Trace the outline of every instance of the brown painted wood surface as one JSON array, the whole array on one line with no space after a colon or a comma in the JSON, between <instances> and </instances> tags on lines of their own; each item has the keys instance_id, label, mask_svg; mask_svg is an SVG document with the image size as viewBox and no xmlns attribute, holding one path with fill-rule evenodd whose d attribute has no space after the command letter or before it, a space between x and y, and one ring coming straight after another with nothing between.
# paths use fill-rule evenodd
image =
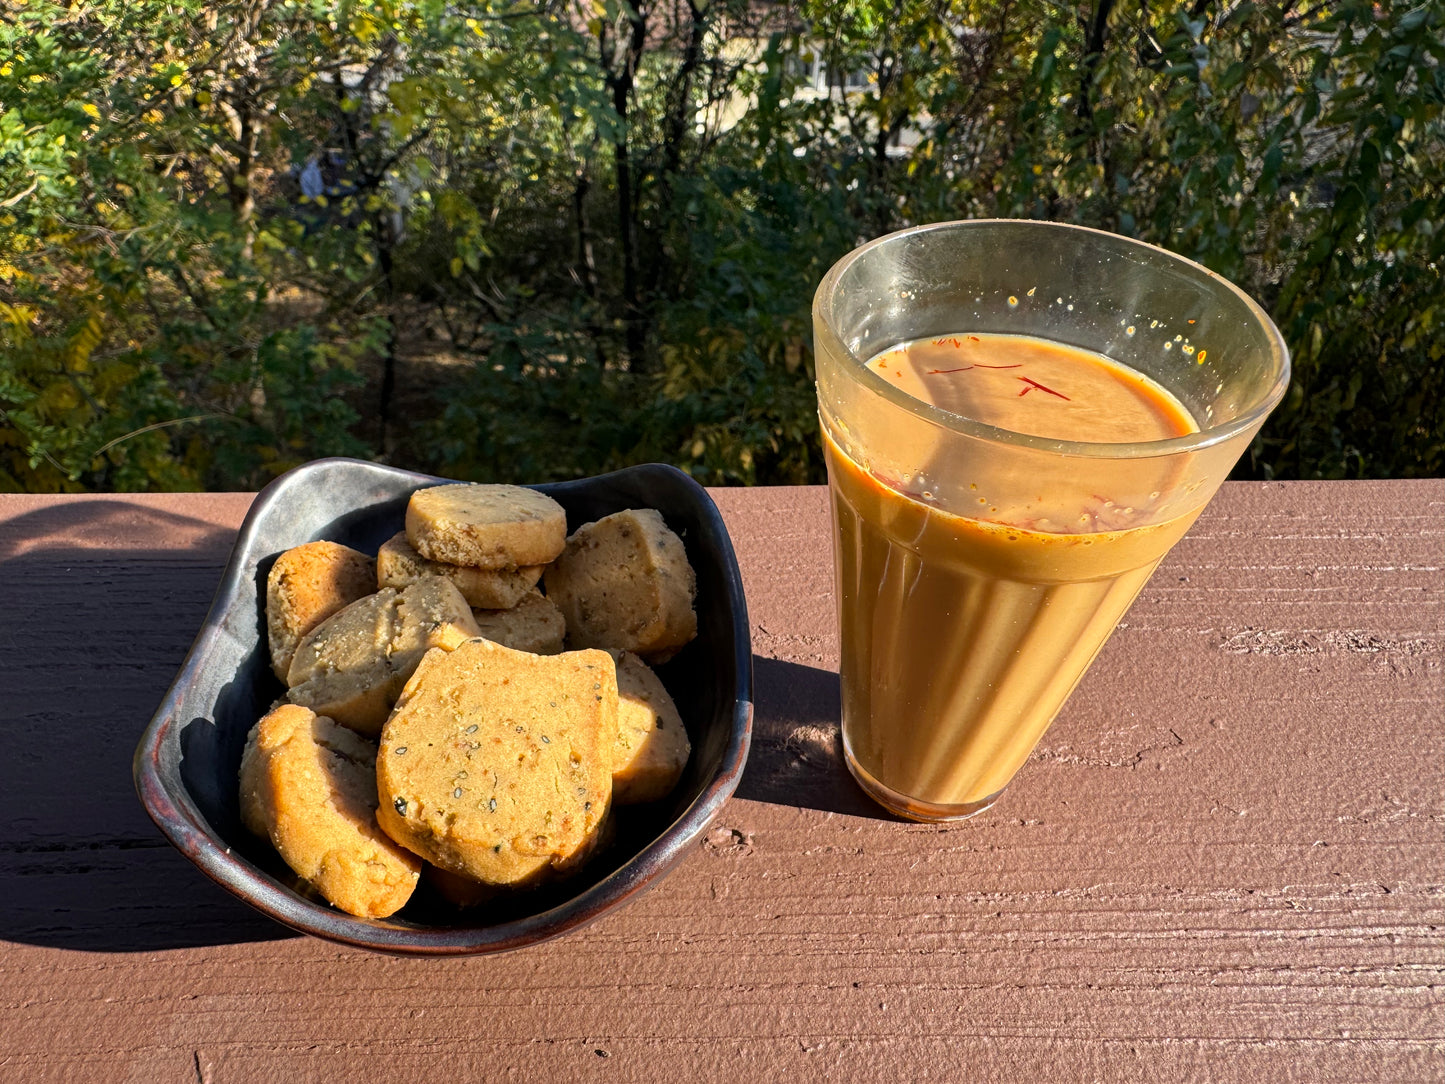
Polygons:
<instances>
[{"instance_id":1,"label":"brown painted wood surface","mask_svg":"<svg viewBox=\"0 0 1445 1084\"><path fill-rule=\"evenodd\" d=\"M717 492L744 570L753 626L758 698L754 752L739 793L704 842L666 881L624 910L553 943L500 957L421 961L373 956L288 933L214 887L158 836L130 786L130 752L203 617L249 495L0 499L0 715L8 751L0 761L0 1081L194 1082L424 1080L1091 1080L1440 1080L1445 1072L1445 481L1229 484L1164 564L1009 792L989 813L947 829L885 820L855 789L841 764L826 499L819 489Z\"/></svg>"}]
</instances>

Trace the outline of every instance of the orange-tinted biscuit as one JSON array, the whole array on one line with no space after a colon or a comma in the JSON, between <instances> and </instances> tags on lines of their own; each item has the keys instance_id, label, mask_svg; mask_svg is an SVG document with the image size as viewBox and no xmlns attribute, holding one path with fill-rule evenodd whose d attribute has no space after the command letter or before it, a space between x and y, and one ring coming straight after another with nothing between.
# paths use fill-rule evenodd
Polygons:
<instances>
[{"instance_id":1,"label":"orange-tinted biscuit","mask_svg":"<svg viewBox=\"0 0 1445 1084\"><path fill-rule=\"evenodd\" d=\"M260 720L248 735L240 776L242 820L251 831L269 838L287 864L339 909L363 917L386 917L406 904L416 885L422 863L382 832L376 821L375 747L354 732L301 706L281 705Z\"/></svg>"},{"instance_id":2,"label":"orange-tinted biscuit","mask_svg":"<svg viewBox=\"0 0 1445 1084\"><path fill-rule=\"evenodd\" d=\"M689 759L691 747L684 725L672 699L656 674L639 658L629 652L611 651L616 664L619 695L619 721L613 768L613 800L620 805L644 803L664 798L678 783Z\"/></svg>"},{"instance_id":3,"label":"orange-tinted biscuit","mask_svg":"<svg viewBox=\"0 0 1445 1084\"><path fill-rule=\"evenodd\" d=\"M610 648L632 651L652 661L663 661L696 636L697 622L693 604L696 588L695 576L681 541L654 509L625 510L580 527L568 540L563 555L543 574L547 596L560 608L566 621L568 646Z\"/></svg>"},{"instance_id":4,"label":"orange-tinted biscuit","mask_svg":"<svg viewBox=\"0 0 1445 1084\"><path fill-rule=\"evenodd\" d=\"M281 554L271 568L267 581L266 616L272 667L278 678L284 681L296 648L306 634L342 608L376 590L376 566L372 559L357 551L333 542L319 541L296 547Z\"/></svg>"},{"instance_id":5,"label":"orange-tinted biscuit","mask_svg":"<svg viewBox=\"0 0 1445 1084\"><path fill-rule=\"evenodd\" d=\"M553 870L571 869L591 852L610 802L612 757L617 725L617 688L613 661L605 652L583 651L545 657L517 651L477 638L449 653L429 652L406 687L382 733L378 761L379 824L394 839L438 867L490 885L527 884Z\"/></svg>"},{"instance_id":6,"label":"orange-tinted biscuit","mask_svg":"<svg viewBox=\"0 0 1445 1084\"><path fill-rule=\"evenodd\" d=\"M440 575L452 581L472 608L492 610L506 610L516 606L533 590L540 579L543 569L542 564L516 568L486 569L450 564L425 558L411 547L404 532L400 532L381 546L377 558L377 582L380 587L403 587L414 582L424 575Z\"/></svg>"},{"instance_id":7,"label":"orange-tinted biscuit","mask_svg":"<svg viewBox=\"0 0 1445 1084\"><path fill-rule=\"evenodd\" d=\"M296 650L288 675L290 701L306 706L368 736L375 737L405 683L428 650L438 647L449 650L479 632L470 609L454 585L445 579L427 576L402 589L386 588L341 610L308 634Z\"/></svg>"},{"instance_id":8,"label":"orange-tinted biscuit","mask_svg":"<svg viewBox=\"0 0 1445 1084\"><path fill-rule=\"evenodd\" d=\"M448 564L493 569L546 565L562 551L566 534L565 512L554 500L534 490L508 485L452 484L417 490L409 500L405 522L407 541L421 556Z\"/></svg>"},{"instance_id":9,"label":"orange-tinted biscuit","mask_svg":"<svg viewBox=\"0 0 1445 1084\"><path fill-rule=\"evenodd\" d=\"M539 592L533 590L512 609L500 610L473 609L473 615L484 638L514 649L539 654L556 654L564 649L566 626L561 613L553 603Z\"/></svg>"}]
</instances>

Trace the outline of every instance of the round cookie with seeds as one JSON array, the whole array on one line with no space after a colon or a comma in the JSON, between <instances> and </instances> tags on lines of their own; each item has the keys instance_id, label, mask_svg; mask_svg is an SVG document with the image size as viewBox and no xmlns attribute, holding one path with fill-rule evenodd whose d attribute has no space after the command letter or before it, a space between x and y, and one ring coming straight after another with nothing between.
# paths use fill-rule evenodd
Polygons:
<instances>
[{"instance_id":1,"label":"round cookie with seeds","mask_svg":"<svg viewBox=\"0 0 1445 1084\"><path fill-rule=\"evenodd\" d=\"M405 533L409 544L423 557L448 564L488 569L506 569L550 564L562 551L566 538L566 516L560 504L541 493L519 486L456 483L418 490L410 497L405 518Z\"/></svg>"},{"instance_id":2,"label":"round cookie with seeds","mask_svg":"<svg viewBox=\"0 0 1445 1084\"><path fill-rule=\"evenodd\" d=\"M449 652L431 651L417 669L382 732L377 764L378 822L390 837L441 869L490 885L522 885L575 866L593 851L610 802L612 753L616 740L618 696L613 660L603 651L580 651L545 657L514 650L476 638Z\"/></svg>"},{"instance_id":3,"label":"round cookie with seeds","mask_svg":"<svg viewBox=\"0 0 1445 1084\"><path fill-rule=\"evenodd\" d=\"M613 648L631 651L653 661L663 661L696 636L697 622L694 606L696 578L682 543L655 509L624 510L579 528L568 540L562 556L543 575L547 595L564 614L569 647Z\"/></svg>"},{"instance_id":4,"label":"round cookie with seeds","mask_svg":"<svg viewBox=\"0 0 1445 1084\"><path fill-rule=\"evenodd\" d=\"M427 576L400 590L387 587L341 610L311 632L297 648L287 675L290 702L308 707L372 738L377 734L405 684L428 650L434 648L451 649L480 632L469 608L453 583L439 577Z\"/></svg>"},{"instance_id":5,"label":"round cookie with seeds","mask_svg":"<svg viewBox=\"0 0 1445 1084\"><path fill-rule=\"evenodd\" d=\"M422 877L439 896L455 907L465 909L507 900L522 892L554 879L548 870L524 882L507 885L486 884L424 862ZM598 829L597 841L586 854L591 854L609 847L617 835L617 818L611 810ZM564 877L570 866L560 871Z\"/></svg>"},{"instance_id":6,"label":"round cookie with seeds","mask_svg":"<svg viewBox=\"0 0 1445 1084\"><path fill-rule=\"evenodd\" d=\"M281 705L261 719L248 735L240 775L240 803L243 822L251 831L269 838L287 865L339 909L361 917L387 917L406 904L418 882L422 862L383 833L376 822L375 747L354 732L301 706Z\"/></svg>"},{"instance_id":7,"label":"round cookie with seeds","mask_svg":"<svg viewBox=\"0 0 1445 1084\"><path fill-rule=\"evenodd\" d=\"M496 643L518 650L547 655L560 653L564 647L566 627L561 613L547 597L534 589L513 608L504 610L472 609L481 636Z\"/></svg>"},{"instance_id":8,"label":"round cookie with seeds","mask_svg":"<svg viewBox=\"0 0 1445 1084\"><path fill-rule=\"evenodd\" d=\"M485 569L433 561L416 552L407 541L405 532L400 532L380 547L376 562L378 587L404 587L427 575L441 576L450 580L473 608L491 610L506 610L516 606L535 588L543 572L543 565L532 565L515 568Z\"/></svg>"},{"instance_id":9,"label":"round cookie with seeds","mask_svg":"<svg viewBox=\"0 0 1445 1084\"><path fill-rule=\"evenodd\" d=\"M267 575L266 618L272 669L283 682L297 646L312 629L349 604L376 591L376 563L368 556L338 543L320 540L287 550L278 557Z\"/></svg>"},{"instance_id":10,"label":"round cookie with seeds","mask_svg":"<svg viewBox=\"0 0 1445 1084\"><path fill-rule=\"evenodd\" d=\"M614 753L612 784L614 802L619 805L637 804L659 800L671 792L681 777L691 753L690 741L674 702L659 678L640 658L628 651L609 651L616 664L619 698L618 740Z\"/></svg>"}]
</instances>

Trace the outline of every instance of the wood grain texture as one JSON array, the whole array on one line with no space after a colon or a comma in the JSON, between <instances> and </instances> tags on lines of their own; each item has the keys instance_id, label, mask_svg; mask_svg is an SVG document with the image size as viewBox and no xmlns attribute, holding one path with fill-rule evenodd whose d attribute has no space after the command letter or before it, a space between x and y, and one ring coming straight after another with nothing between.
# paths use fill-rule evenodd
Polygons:
<instances>
[{"instance_id":1,"label":"wood grain texture","mask_svg":"<svg viewBox=\"0 0 1445 1084\"><path fill-rule=\"evenodd\" d=\"M464 960L392 960L293 935L230 899L160 840L130 787L130 752L203 617L248 495L86 498L0 497L0 712L11 755L0 759L0 873L8 895L0 916L0 1081L592 1080L777 1079L1440 1080L1445 1072L1445 482L1228 484L1152 581L1008 793L992 810L960 826L932 827L891 821L860 795L841 764L826 495L821 489L716 492L739 552L752 616L758 696L755 750L738 796L689 860L635 904L561 940L506 956Z\"/></svg>"}]
</instances>

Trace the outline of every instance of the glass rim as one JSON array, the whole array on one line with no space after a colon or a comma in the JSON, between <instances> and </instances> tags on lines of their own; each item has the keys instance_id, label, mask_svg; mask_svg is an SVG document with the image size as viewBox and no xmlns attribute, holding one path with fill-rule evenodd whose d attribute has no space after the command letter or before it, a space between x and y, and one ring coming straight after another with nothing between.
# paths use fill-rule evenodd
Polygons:
<instances>
[{"instance_id":1,"label":"glass rim","mask_svg":"<svg viewBox=\"0 0 1445 1084\"><path fill-rule=\"evenodd\" d=\"M864 387L898 407L961 435L1061 455L1100 459L1145 459L1204 449L1225 442L1261 423L1286 394L1291 374L1290 354L1281 333L1263 308L1234 283L1197 262L1166 249L1112 232L1073 224L1030 219L963 219L923 224L886 234L854 249L832 265L815 292L812 309L816 329L821 329L829 349L851 361ZM1124 249L1134 249L1157 258L1162 257L1208 282L1223 287L1240 300L1264 332L1269 354L1276 367L1276 379L1254 405L1231 420L1176 437L1137 442L1091 442L1042 437L984 423L919 400L868 369L867 361L839 338L830 310L837 284L848 270L876 249L913 235L935 232L964 232L977 227L1019 226L1082 237L1105 238Z\"/></svg>"}]
</instances>

